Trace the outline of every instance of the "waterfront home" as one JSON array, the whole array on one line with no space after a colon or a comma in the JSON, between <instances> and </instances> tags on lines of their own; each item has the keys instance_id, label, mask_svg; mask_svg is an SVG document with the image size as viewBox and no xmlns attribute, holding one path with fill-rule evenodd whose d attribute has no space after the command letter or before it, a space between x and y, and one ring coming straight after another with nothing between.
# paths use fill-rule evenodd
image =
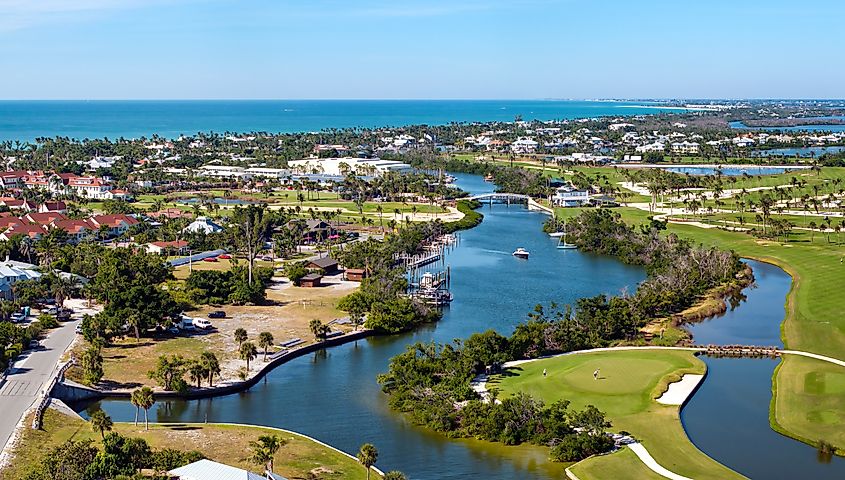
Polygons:
<instances>
[{"instance_id":1,"label":"waterfront home","mask_svg":"<svg viewBox=\"0 0 845 480\"><path fill-rule=\"evenodd\" d=\"M168 471L168 475L179 480L286 480L286 478L268 471L263 475L258 474L238 468L206 459L203 459L196 462Z\"/></svg>"},{"instance_id":2,"label":"waterfront home","mask_svg":"<svg viewBox=\"0 0 845 480\"><path fill-rule=\"evenodd\" d=\"M200 233L208 234L223 232L223 227L213 222L207 217L202 216L198 217L181 231L183 233Z\"/></svg>"},{"instance_id":3,"label":"waterfront home","mask_svg":"<svg viewBox=\"0 0 845 480\"><path fill-rule=\"evenodd\" d=\"M590 190L582 190L576 189L571 185L564 185L556 189L555 193L552 197L552 202L555 206L566 207L580 207L590 204L591 194Z\"/></svg>"}]
</instances>

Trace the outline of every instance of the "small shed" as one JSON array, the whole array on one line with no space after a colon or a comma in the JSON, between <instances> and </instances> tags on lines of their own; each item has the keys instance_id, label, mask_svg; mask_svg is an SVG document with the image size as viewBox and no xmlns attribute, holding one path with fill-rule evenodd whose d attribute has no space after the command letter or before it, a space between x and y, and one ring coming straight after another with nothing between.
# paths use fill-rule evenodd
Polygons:
<instances>
[{"instance_id":1,"label":"small shed","mask_svg":"<svg viewBox=\"0 0 845 480\"><path fill-rule=\"evenodd\" d=\"M332 274L337 273L338 269L338 262L330 257L326 257L322 258L318 258L310 261L306 266L310 269L319 269L328 274Z\"/></svg>"},{"instance_id":2,"label":"small shed","mask_svg":"<svg viewBox=\"0 0 845 480\"><path fill-rule=\"evenodd\" d=\"M309 288L320 287L323 275L316 273L311 273L301 278L299 284L300 287Z\"/></svg>"},{"instance_id":3,"label":"small shed","mask_svg":"<svg viewBox=\"0 0 845 480\"><path fill-rule=\"evenodd\" d=\"M366 276L366 273L364 269L353 268L349 268L345 270L345 277L347 281L361 282Z\"/></svg>"}]
</instances>

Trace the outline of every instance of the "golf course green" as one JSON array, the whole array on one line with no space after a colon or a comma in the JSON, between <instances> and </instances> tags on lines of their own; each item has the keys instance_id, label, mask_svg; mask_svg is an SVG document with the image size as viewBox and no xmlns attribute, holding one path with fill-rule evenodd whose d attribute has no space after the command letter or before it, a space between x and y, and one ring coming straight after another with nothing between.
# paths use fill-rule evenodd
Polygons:
<instances>
[{"instance_id":1,"label":"golf course green","mask_svg":"<svg viewBox=\"0 0 845 480\"><path fill-rule=\"evenodd\" d=\"M661 350L620 350L566 355L524 363L508 369L503 374L493 377L488 385L489 389L498 389L500 399L518 392L525 392L548 403L563 399L571 401L570 408L577 410L592 404L605 413L612 423L611 432L628 432L640 441L660 465L678 474L697 479L727 479L744 478L702 453L689 441L680 422L678 406L659 404L655 399L663 393L670 382L679 380L684 373L705 373L705 365L690 352ZM613 478L659 478L628 450L624 449L614 454L589 459L574 465L570 468L581 480ZM593 374L596 370L600 371L596 379Z\"/></svg>"}]
</instances>

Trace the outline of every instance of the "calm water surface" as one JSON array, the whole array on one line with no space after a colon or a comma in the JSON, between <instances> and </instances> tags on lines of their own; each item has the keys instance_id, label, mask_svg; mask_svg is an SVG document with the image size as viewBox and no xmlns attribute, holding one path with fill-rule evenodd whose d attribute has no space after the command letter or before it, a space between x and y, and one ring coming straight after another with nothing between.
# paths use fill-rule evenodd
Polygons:
<instances>
[{"instance_id":1,"label":"calm water surface","mask_svg":"<svg viewBox=\"0 0 845 480\"><path fill-rule=\"evenodd\" d=\"M644 270L622 264L617 260L555 249L556 241L540 231L545 215L528 211L522 206L483 206L484 220L480 227L460 233L460 246L447 257L452 269L452 289L456 299L440 322L405 335L367 339L297 359L272 371L264 381L243 393L208 400L159 402L151 411L152 421L194 421L239 422L276 426L303 432L352 453L364 442L374 443L380 451L379 466L383 469L400 469L415 479L485 478L490 479L534 479L563 478L561 466L547 461L547 450L530 447L507 447L481 442L451 440L408 424L402 417L390 411L375 379L377 374L385 372L390 358L415 341L449 342L491 328L508 335L537 303L572 302L580 297L602 293L616 294L625 288L633 289L644 277ZM100 404L115 420L131 421L135 410L127 401L107 400ZM476 194L493 189L478 176L458 175L461 187ZM519 246L531 251L531 259L525 262L510 255Z\"/></svg>"},{"instance_id":2,"label":"calm water surface","mask_svg":"<svg viewBox=\"0 0 845 480\"><path fill-rule=\"evenodd\" d=\"M508 335L536 303L571 302L580 297L600 293L615 294L624 288L633 289L644 277L643 271L611 259L555 249L555 241L541 232L542 214L526 211L523 206L483 206L484 222L473 230L462 232L460 246L447 257L453 273L452 288L456 298L440 322L401 336L372 338L309 355L280 366L247 392L208 400L158 402L151 412L152 421L238 422L276 426L302 432L353 453L364 442L373 442L380 450L379 467L402 470L415 479L540 479L563 478L561 466L547 461L547 451L534 447L511 447L470 440L451 440L408 423L403 417L390 411L374 377L386 370L390 358L415 341L449 342L492 327ZM831 464L818 464L815 449L775 433L767 426L774 360L703 358L710 370L707 379L681 414L688 436L705 454L752 478L845 478L845 461L836 457ZM784 304L790 277L777 267L749 260L756 273L757 288L746 291L748 300L723 316L690 327L698 343L748 343L780 346L779 327L784 315ZM106 400L98 403L116 420L132 421L135 409L124 400ZM493 189L478 176L458 175L460 186L472 193L484 193ZM530 261L513 259L511 252L521 246L532 252Z\"/></svg>"},{"instance_id":3,"label":"calm water surface","mask_svg":"<svg viewBox=\"0 0 845 480\"><path fill-rule=\"evenodd\" d=\"M67 136L73 138L136 138L155 134L167 138L204 132L293 132L316 131L331 128L401 126L418 124L439 125L455 122L496 121L513 121L518 114L525 120L551 120L606 116L653 114L664 111L652 103L550 100L258 100L254 101L199 100L195 101L0 101L0 140L31 141L38 137Z\"/></svg>"}]
</instances>

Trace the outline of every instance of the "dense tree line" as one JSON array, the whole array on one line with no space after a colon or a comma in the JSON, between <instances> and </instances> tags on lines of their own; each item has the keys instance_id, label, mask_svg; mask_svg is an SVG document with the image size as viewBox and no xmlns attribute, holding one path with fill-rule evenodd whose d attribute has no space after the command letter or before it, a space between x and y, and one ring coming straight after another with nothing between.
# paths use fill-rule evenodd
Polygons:
<instances>
[{"instance_id":1,"label":"dense tree line","mask_svg":"<svg viewBox=\"0 0 845 480\"><path fill-rule=\"evenodd\" d=\"M390 395L391 408L407 413L415 423L458 437L471 437L513 445L527 443L552 446L552 458L561 461L575 461L612 449L613 441L603 433L611 424L606 421L604 414L591 405L580 411L570 410L568 401L560 400L548 405L526 394L521 393L499 401L483 402L470 387L470 381L476 374L484 372L486 366L498 364L512 357L511 340L492 331L472 335L463 342L442 345L417 343L408 347L405 352L391 359L389 371L378 378L383 390Z\"/></svg>"},{"instance_id":2,"label":"dense tree line","mask_svg":"<svg viewBox=\"0 0 845 480\"><path fill-rule=\"evenodd\" d=\"M647 320L674 314L692 305L700 295L709 289L727 284L747 285L746 270L734 253L694 245L673 235L661 236L654 223L636 228L623 223L619 214L606 209L584 210L568 224L571 240L584 251L615 256L628 263L645 266L648 276L632 295L609 297L601 295L579 299L574 306L537 306L508 338L492 331L471 335L466 341L443 345L417 343L392 359L387 373L378 377L383 390L390 395L390 407L409 414L416 423L457 436L468 436L511 444L529 442L553 446L553 458L571 462L606 450L613 444L602 434L608 425L601 413L590 407L581 412L568 412L568 402L560 401L548 406L530 396L520 394L498 402L484 403L469 385L473 377L510 360L604 346L634 337Z\"/></svg>"}]
</instances>

